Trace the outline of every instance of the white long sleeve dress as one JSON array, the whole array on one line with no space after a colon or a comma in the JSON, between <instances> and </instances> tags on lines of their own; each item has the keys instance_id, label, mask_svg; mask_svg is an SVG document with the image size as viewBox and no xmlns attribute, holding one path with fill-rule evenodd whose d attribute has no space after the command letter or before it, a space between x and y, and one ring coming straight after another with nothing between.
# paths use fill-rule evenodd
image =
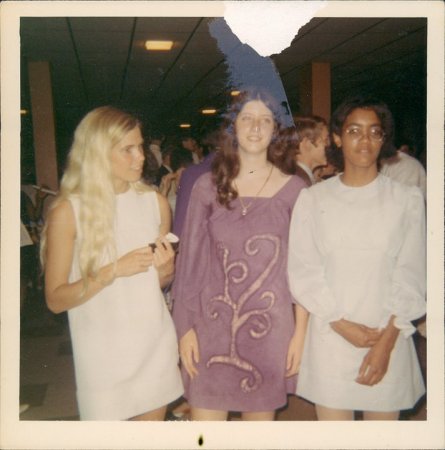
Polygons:
<instances>
[{"instance_id":1,"label":"white long sleeve dress","mask_svg":"<svg viewBox=\"0 0 445 450\"><path fill-rule=\"evenodd\" d=\"M425 389L411 334L415 331L411 321L425 315L425 216L423 195L417 187L404 186L379 174L375 180L363 187L348 187L337 176L302 191L294 208L290 229L288 274L291 291L297 301L310 312L310 316L298 382L297 394L317 404L336 409L375 411L395 411L411 408L424 393ZM401 331L391 354L388 371L380 382L373 386L364 386L355 382L361 364L369 348L356 348L333 330L328 323L342 318L372 327L385 327L392 314L396 317L395 324Z\"/></svg>"}]
</instances>

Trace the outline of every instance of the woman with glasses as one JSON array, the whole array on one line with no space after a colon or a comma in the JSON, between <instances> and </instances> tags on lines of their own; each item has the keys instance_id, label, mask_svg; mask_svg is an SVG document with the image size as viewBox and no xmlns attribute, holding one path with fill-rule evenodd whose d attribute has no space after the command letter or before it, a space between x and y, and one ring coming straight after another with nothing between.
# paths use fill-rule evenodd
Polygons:
<instances>
[{"instance_id":1,"label":"woman with glasses","mask_svg":"<svg viewBox=\"0 0 445 450\"><path fill-rule=\"evenodd\" d=\"M393 154L393 118L386 105L373 99L357 97L345 101L334 112L331 123L333 154L329 155L341 173L302 192L294 209L290 228L289 277L291 290L298 302L309 311L310 316L300 371L297 394L315 403L318 420L353 420L355 410L363 411L364 420L397 420L400 410L412 408L425 390L411 334L415 331L411 321L425 315L425 219L423 195L417 187L406 187L378 173L380 159Z\"/></svg>"}]
</instances>

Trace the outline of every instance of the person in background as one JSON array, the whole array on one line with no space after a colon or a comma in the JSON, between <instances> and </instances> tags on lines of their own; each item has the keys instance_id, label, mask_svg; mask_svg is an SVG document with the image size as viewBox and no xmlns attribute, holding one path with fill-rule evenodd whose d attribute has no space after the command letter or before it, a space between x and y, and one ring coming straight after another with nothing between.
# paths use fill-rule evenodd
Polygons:
<instances>
[{"instance_id":1,"label":"person in background","mask_svg":"<svg viewBox=\"0 0 445 450\"><path fill-rule=\"evenodd\" d=\"M191 165L182 173L180 181L178 185L177 192L176 206L173 224L173 231L179 238L181 234L192 189L195 182L202 174L209 172L217 150L218 150L220 130L214 130L203 139L204 146L208 149L208 153L200 163Z\"/></svg>"},{"instance_id":2,"label":"person in background","mask_svg":"<svg viewBox=\"0 0 445 450\"><path fill-rule=\"evenodd\" d=\"M302 192L295 206L290 227L288 272L291 291L300 304L309 311L310 315L298 383L297 394L315 404L318 420L353 420L355 410L363 411L363 420L397 420L400 410L412 408L424 393L425 388L412 338L415 329L410 322L425 315L425 217L423 196L419 188L404 186L378 173L379 161L394 154L392 114L385 104L375 99L358 96L345 100L333 113L331 125L331 137L337 152L332 161L341 173Z\"/></svg>"},{"instance_id":3,"label":"person in background","mask_svg":"<svg viewBox=\"0 0 445 450\"><path fill-rule=\"evenodd\" d=\"M304 117L294 117L295 126L297 135L298 142L297 155L297 174L305 180L309 186L317 181L313 172L317 166L323 166L327 164L326 155L326 149L329 145L329 134L326 121L322 118L318 116L308 116Z\"/></svg>"},{"instance_id":4,"label":"person in background","mask_svg":"<svg viewBox=\"0 0 445 450\"><path fill-rule=\"evenodd\" d=\"M162 154L161 147L164 140L164 135L161 133L155 130L153 130L150 134L150 142L149 144L148 149L155 157L159 168L162 166Z\"/></svg>"},{"instance_id":5,"label":"person in background","mask_svg":"<svg viewBox=\"0 0 445 450\"><path fill-rule=\"evenodd\" d=\"M323 165L317 166L313 169L313 174L316 182L324 181L325 180L330 178L334 176L338 173L337 169L331 163L327 162L327 163Z\"/></svg>"},{"instance_id":6,"label":"person in background","mask_svg":"<svg viewBox=\"0 0 445 450\"><path fill-rule=\"evenodd\" d=\"M171 156L175 149L173 145L166 144L162 149L162 164L157 172L155 184L158 186L160 186L163 177L174 172L171 166Z\"/></svg>"},{"instance_id":7,"label":"person in background","mask_svg":"<svg viewBox=\"0 0 445 450\"><path fill-rule=\"evenodd\" d=\"M400 147L395 155L382 161L380 172L394 180L398 181L403 184L410 186L416 186L420 188L426 200L426 172L422 164L414 157L412 155L408 144L405 144Z\"/></svg>"},{"instance_id":8,"label":"person in background","mask_svg":"<svg viewBox=\"0 0 445 450\"><path fill-rule=\"evenodd\" d=\"M292 174L295 170L295 154L289 153L280 133L284 119L279 104L263 90L251 89L237 96L227 112L220 147L214 158L212 172L203 174L194 184L179 247L177 269L173 286L173 315L178 334L185 396L191 407L191 420L226 420L230 411L241 411L243 420L273 420L276 409L286 404L287 394L294 393L305 328L306 312L297 305L294 309L286 278L287 242L290 212L305 182Z\"/></svg>"},{"instance_id":9,"label":"person in background","mask_svg":"<svg viewBox=\"0 0 445 450\"><path fill-rule=\"evenodd\" d=\"M141 180L149 186L156 186L158 172L160 168L155 156L149 149L144 141L143 147L144 157Z\"/></svg>"},{"instance_id":10,"label":"person in background","mask_svg":"<svg viewBox=\"0 0 445 450\"><path fill-rule=\"evenodd\" d=\"M191 153L193 160L193 164L197 164L201 162L203 158L202 149L195 138L191 135L184 135L181 140L182 147Z\"/></svg>"},{"instance_id":11,"label":"person in background","mask_svg":"<svg viewBox=\"0 0 445 450\"><path fill-rule=\"evenodd\" d=\"M178 365L178 353L175 330L161 291L173 278L175 253L165 237L171 226L171 213L166 199L140 181L144 158L140 123L133 116L110 106L95 108L85 116L76 129L67 167L62 179L60 193L52 204L42 235L41 250L42 263L45 269L45 293L48 307L53 313L68 312L76 378L77 398L81 420L164 420L167 404L181 396L183 391ZM156 243L155 249L151 250L150 243Z\"/></svg>"},{"instance_id":12,"label":"person in background","mask_svg":"<svg viewBox=\"0 0 445 450\"><path fill-rule=\"evenodd\" d=\"M193 164L191 153L181 148L173 148L170 157L172 172L167 174L162 177L159 187L159 192L168 199L168 200L173 216L175 215L176 206L177 190L182 174L185 169Z\"/></svg>"}]
</instances>

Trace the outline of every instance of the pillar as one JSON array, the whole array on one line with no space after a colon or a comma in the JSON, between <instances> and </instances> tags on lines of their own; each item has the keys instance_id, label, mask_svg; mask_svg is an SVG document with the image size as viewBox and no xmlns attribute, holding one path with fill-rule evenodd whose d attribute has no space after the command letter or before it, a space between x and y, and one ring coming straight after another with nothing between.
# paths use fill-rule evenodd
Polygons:
<instances>
[{"instance_id":1,"label":"pillar","mask_svg":"<svg viewBox=\"0 0 445 450\"><path fill-rule=\"evenodd\" d=\"M28 67L32 119L37 183L40 185L45 185L52 190L58 191L58 176L57 167L56 144L55 127L53 101L50 70L49 62L40 61L38 62L29 62Z\"/></svg>"},{"instance_id":2,"label":"pillar","mask_svg":"<svg viewBox=\"0 0 445 450\"><path fill-rule=\"evenodd\" d=\"M300 109L299 114L304 115L318 115L329 121L331 112L331 84L330 63L317 62L313 62L300 69L298 84L300 104Z\"/></svg>"}]
</instances>

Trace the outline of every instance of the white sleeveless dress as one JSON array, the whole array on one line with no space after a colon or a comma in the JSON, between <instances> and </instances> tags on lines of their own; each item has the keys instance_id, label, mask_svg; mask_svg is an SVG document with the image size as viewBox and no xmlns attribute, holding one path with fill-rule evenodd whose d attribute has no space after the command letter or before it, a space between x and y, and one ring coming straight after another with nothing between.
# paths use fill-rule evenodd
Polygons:
<instances>
[{"instance_id":1,"label":"white sleeveless dress","mask_svg":"<svg viewBox=\"0 0 445 450\"><path fill-rule=\"evenodd\" d=\"M178 366L178 352L176 335L172 320L162 295L156 270L152 267L147 272L117 279L84 304L74 308L68 312L75 367L78 406L81 420L124 420L160 407L178 398L184 392ZM160 214L156 192L138 193L130 189L124 193L116 196L116 214L115 229L117 256L121 256L132 250L145 246L159 236ZM69 282L74 282L80 278L77 256L80 237L79 214L79 200L72 197L71 202L75 213L77 234L73 264Z\"/></svg>"}]
</instances>

